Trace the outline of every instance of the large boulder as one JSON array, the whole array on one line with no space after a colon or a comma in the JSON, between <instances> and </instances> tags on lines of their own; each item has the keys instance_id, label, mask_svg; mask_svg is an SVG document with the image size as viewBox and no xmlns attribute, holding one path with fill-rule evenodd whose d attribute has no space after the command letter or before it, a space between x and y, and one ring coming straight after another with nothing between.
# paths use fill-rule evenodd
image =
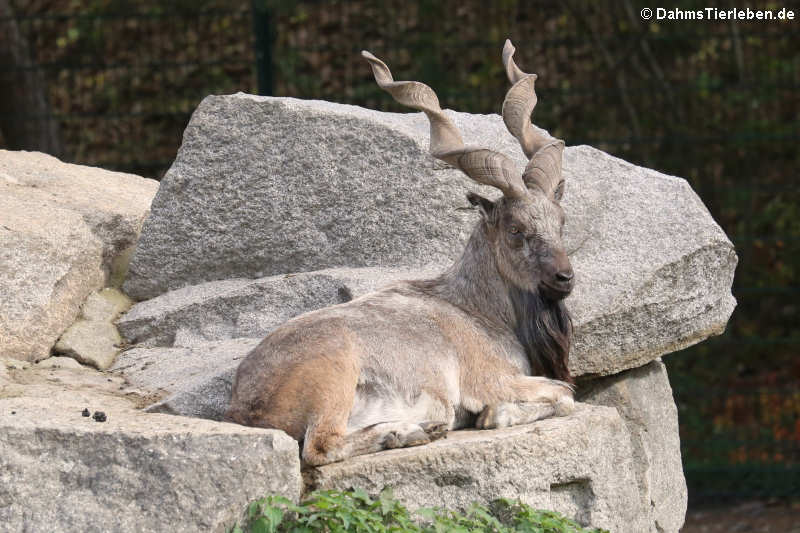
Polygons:
<instances>
[{"instance_id":1,"label":"large boulder","mask_svg":"<svg viewBox=\"0 0 800 533\"><path fill-rule=\"evenodd\" d=\"M390 486L397 498L412 508L436 506L465 509L473 502L487 503L498 498L518 499L534 507L559 511L583 524L589 524L618 533L641 533L653 530L649 505L639 497L635 475L636 467L625 425L613 408L579 405L575 413L569 417L548 419L532 424L491 431L466 430L450 433L447 438L422 447L393 450L358 457L320 467L307 474L308 488L321 489L359 487L374 494Z\"/></svg>"},{"instance_id":2,"label":"large boulder","mask_svg":"<svg viewBox=\"0 0 800 533\"><path fill-rule=\"evenodd\" d=\"M687 504L687 488L682 469L677 409L674 403L666 369L661 361L653 361L647 365L615 375L594 380L579 388L579 399L590 404L607 406L616 408L625 423L630 437L638 494L644 505L650 508L654 533L678 533L683 525Z\"/></svg>"},{"instance_id":3,"label":"large boulder","mask_svg":"<svg viewBox=\"0 0 800 533\"><path fill-rule=\"evenodd\" d=\"M63 163L51 156L39 153L0 151L0 288L0 356L36 361L48 357L51 348L61 334L75 319L87 295L107 282L121 266L119 260L134 244L158 182L131 175Z\"/></svg>"},{"instance_id":4,"label":"large boulder","mask_svg":"<svg viewBox=\"0 0 800 533\"><path fill-rule=\"evenodd\" d=\"M476 218L465 206L466 179L454 178L454 170L437 171L417 128L423 124L400 115L380 113L338 104L236 94L232 96L209 96L201 103L187 126L177 158L163 179L132 261L125 291L135 299L148 299L172 289L211 280L250 278L344 266L349 267L442 264L456 257Z\"/></svg>"},{"instance_id":5,"label":"large boulder","mask_svg":"<svg viewBox=\"0 0 800 533\"><path fill-rule=\"evenodd\" d=\"M121 380L92 370L49 367L0 359L0 529L7 531L45 532L60 531L100 532L115 531L227 531L239 517L242 510L252 500L276 492L297 501L302 491L298 443L282 432L160 414L147 414L135 408L144 400ZM81 415L84 408L105 413L105 422Z\"/></svg>"},{"instance_id":6,"label":"large boulder","mask_svg":"<svg viewBox=\"0 0 800 533\"><path fill-rule=\"evenodd\" d=\"M443 269L459 252L478 215L466 208L465 191L480 188L457 171L438 163L428 153L428 124L423 114L393 114L331 103L241 95L206 97L191 119L176 161L162 182L135 253L125 287L135 299L152 298L164 292L217 279L252 278L346 266L397 267ZM587 146L567 147L564 158L566 227L565 240L578 280L573 294L567 301L577 326L570 366L574 374L608 375L636 367L722 331L735 304L730 289L736 258L732 245L685 180L633 165ZM501 150L524 166L524 154L499 117L448 112L470 143ZM212 312L204 336L205 340L253 335L252 331L211 324L222 314ZM160 312L181 321L162 299ZM199 304L209 310L222 301L212 297ZM248 302L248 313L270 314L269 305L256 312ZM195 332L202 328L194 322L188 328ZM299 311L303 305L284 304ZM151 311L136 313L141 320Z\"/></svg>"},{"instance_id":7,"label":"large boulder","mask_svg":"<svg viewBox=\"0 0 800 533\"><path fill-rule=\"evenodd\" d=\"M12 151L0 150L0 189L3 195L13 198L40 202L45 212L52 208L64 209L77 213L94 236L101 242L104 268L109 272L114 266L114 259L136 243L145 217L158 187L158 181L131 174L108 171L100 168L64 163L52 156L38 152Z\"/></svg>"}]
</instances>

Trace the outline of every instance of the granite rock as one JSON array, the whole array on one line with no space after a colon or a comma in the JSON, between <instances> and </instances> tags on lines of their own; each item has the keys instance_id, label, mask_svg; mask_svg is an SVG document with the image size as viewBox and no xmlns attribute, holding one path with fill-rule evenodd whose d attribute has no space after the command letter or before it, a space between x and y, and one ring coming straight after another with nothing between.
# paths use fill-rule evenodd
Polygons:
<instances>
[{"instance_id":1,"label":"granite rock","mask_svg":"<svg viewBox=\"0 0 800 533\"><path fill-rule=\"evenodd\" d=\"M630 436L639 495L642 499L642 504L651 507L653 533L678 533L683 525L687 504L687 488L682 469L677 409L673 399L666 369L661 361L653 361L647 365L612 376L594 380L579 389L579 399L590 404L615 407L624 421Z\"/></svg>"},{"instance_id":2,"label":"granite rock","mask_svg":"<svg viewBox=\"0 0 800 533\"><path fill-rule=\"evenodd\" d=\"M123 346L123 341L114 322L120 314L130 308L132 301L118 289L108 287L98 291L91 293L83 304L78 319L60 336L53 349L56 353L65 355L73 358L81 363L90 365L100 370L106 370L111 366Z\"/></svg>"},{"instance_id":3,"label":"granite rock","mask_svg":"<svg viewBox=\"0 0 800 533\"><path fill-rule=\"evenodd\" d=\"M102 243L104 268L110 273L113 259L122 252L136 243L143 221L149 210L151 202L159 186L157 181L131 174L109 171L94 167L64 163L54 157L44 153L0 150L0 191L5 195L39 202L45 207L57 207L79 214L92 233Z\"/></svg>"},{"instance_id":4,"label":"granite rock","mask_svg":"<svg viewBox=\"0 0 800 533\"><path fill-rule=\"evenodd\" d=\"M282 432L160 414L147 414L135 408L142 399L126 388L123 381L89 369L42 368L11 363L4 365L13 382L0 388L0 530L29 532L76 531L84 532L129 531L228 531L249 502L268 493L277 493L297 501L302 488L297 442ZM105 413L104 423L81 415L84 408Z\"/></svg>"},{"instance_id":5,"label":"granite rock","mask_svg":"<svg viewBox=\"0 0 800 533\"><path fill-rule=\"evenodd\" d=\"M191 347L214 341L243 337L262 338L279 325L291 318L308 311L345 302L396 281L436 275L436 271L393 268L339 268L312 272L272 276L255 280L235 279L204 283L175 290L153 299L138 303L117 321L120 333L131 343L138 347L169 346Z\"/></svg>"},{"instance_id":6,"label":"granite rock","mask_svg":"<svg viewBox=\"0 0 800 533\"><path fill-rule=\"evenodd\" d=\"M115 326L111 322L79 319L69 327L59 339L53 348L55 352L73 358L81 363L89 365L101 370L105 370L111 366L122 345L122 340Z\"/></svg>"},{"instance_id":7,"label":"granite rock","mask_svg":"<svg viewBox=\"0 0 800 533\"><path fill-rule=\"evenodd\" d=\"M88 167L63 163L49 155L32 152L13 152L0 150L0 273L0 302L0 355L33 361L46 358L56 340L75 319L83 302L92 291L101 287L114 275L113 268L123 268L118 259L136 242L140 228L158 184L154 180Z\"/></svg>"},{"instance_id":8,"label":"granite rock","mask_svg":"<svg viewBox=\"0 0 800 533\"><path fill-rule=\"evenodd\" d=\"M638 496L634 460L625 426L615 409L578 404L577 411L568 417L547 419L532 424L491 431L468 430L451 432L448 437L425 446L379 452L316 468L306 474L308 489L342 489L358 487L375 494L390 486L396 497L410 508L437 506L465 509L473 502L487 503L498 498L518 499L536 508L556 510L584 524L607 529L616 533L639 533L649 530L649 505Z\"/></svg>"},{"instance_id":9,"label":"granite rock","mask_svg":"<svg viewBox=\"0 0 800 533\"><path fill-rule=\"evenodd\" d=\"M131 263L126 289L136 299L152 298L167 291L214 280L263 277L343 266L442 270L459 254L478 215L463 200L467 190L488 191L428 155L428 125L424 115L385 113L332 103L239 95L207 97L193 115L175 163L164 178ZM567 301L577 328L570 363L572 374L610 375L634 367L722 332L735 304L730 288L737 259L732 245L685 180L638 167L587 146L567 147L564 157L566 229L564 238L578 282ZM498 116L448 112L468 142L508 153L522 168L525 156ZM216 324L213 311L207 325L191 324L191 331L203 330L200 341L251 335L266 328L230 328L230 320ZM273 311L267 307L249 312L262 316ZM154 342L169 345L169 335ZM206 300L207 311L217 305Z\"/></svg>"},{"instance_id":10,"label":"granite rock","mask_svg":"<svg viewBox=\"0 0 800 533\"><path fill-rule=\"evenodd\" d=\"M111 370L115 373L124 375L129 383L140 388L157 392L161 399L147 407L147 411L222 420L229 404L234 375L239 363L262 339L239 338L225 341L203 343L192 347L152 348L136 347L122 353Z\"/></svg>"}]
</instances>

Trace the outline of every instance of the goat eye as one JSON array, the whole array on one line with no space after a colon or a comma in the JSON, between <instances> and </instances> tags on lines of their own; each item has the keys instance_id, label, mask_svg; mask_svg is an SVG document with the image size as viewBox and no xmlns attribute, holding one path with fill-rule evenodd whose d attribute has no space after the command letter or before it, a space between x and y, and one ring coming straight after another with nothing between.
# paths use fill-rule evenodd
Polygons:
<instances>
[{"instance_id":1,"label":"goat eye","mask_svg":"<svg viewBox=\"0 0 800 533\"><path fill-rule=\"evenodd\" d=\"M511 225L509 229L509 232L514 235L519 234L519 230L517 226L515 225Z\"/></svg>"}]
</instances>

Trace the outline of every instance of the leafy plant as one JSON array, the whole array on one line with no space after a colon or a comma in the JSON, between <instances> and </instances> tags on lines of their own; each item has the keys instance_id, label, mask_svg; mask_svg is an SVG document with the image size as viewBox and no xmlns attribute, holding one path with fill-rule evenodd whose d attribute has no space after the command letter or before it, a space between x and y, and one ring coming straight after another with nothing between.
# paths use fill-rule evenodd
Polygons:
<instances>
[{"instance_id":1,"label":"leafy plant","mask_svg":"<svg viewBox=\"0 0 800 533\"><path fill-rule=\"evenodd\" d=\"M556 512L537 510L521 502L502 499L494 501L488 508L475 503L463 513L439 508L425 508L411 514L387 489L375 499L361 489L346 491L315 491L302 503L296 504L281 496L271 495L253 502L248 506L246 523L242 526L234 526L230 533L308 533L317 531L335 533L469 533L473 532L502 533L524 532L529 533L604 533L598 529L587 529Z\"/></svg>"}]
</instances>

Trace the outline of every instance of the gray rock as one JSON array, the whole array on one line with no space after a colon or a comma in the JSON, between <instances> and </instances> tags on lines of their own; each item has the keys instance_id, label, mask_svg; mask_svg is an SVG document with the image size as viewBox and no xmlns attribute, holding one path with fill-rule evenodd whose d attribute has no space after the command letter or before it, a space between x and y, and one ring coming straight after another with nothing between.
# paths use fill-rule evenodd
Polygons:
<instances>
[{"instance_id":1,"label":"gray rock","mask_svg":"<svg viewBox=\"0 0 800 533\"><path fill-rule=\"evenodd\" d=\"M150 298L173 289L217 279L252 278L340 266L419 267L444 268L459 253L477 215L465 207L464 195L469 188L486 192L453 169L437 164L428 153L428 126L424 115L383 113L333 103L239 95L206 97L191 119L176 161L163 180L132 261L126 289L137 299ZM731 243L684 180L635 166L587 146L567 147L564 158L566 227L565 239L577 277L574 293L567 301L578 327L570 364L573 373L607 375L638 366L722 331L735 304L730 292L736 257ZM522 168L525 156L498 117L449 112L469 143L487 146L511 155ZM183 315L198 340L230 338L269 328L241 327L213 310L204 326ZM175 324L154 335L154 344L170 344L170 330L178 336L180 319L163 299L164 311L143 311L137 316L171 316ZM213 289L203 285L201 292L247 291L244 281L230 281ZM251 311L257 322L271 307ZM205 311L218 305L205 296ZM142 337L143 324L133 336Z\"/></svg>"},{"instance_id":2,"label":"gray rock","mask_svg":"<svg viewBox=\"0 0 800 533\"><path fill-rule=\"evenodd\" d=\"M109 171L94 167L64 163L54 157L44 153L0 150L0 192L15 197L21 197L78 213L94 235L103 245L104 268L110 273L112 260L119 254L136 243L144 219L159 185L157 181L131 174Z\"/></svg>"},{"instance_id":3,"label":"gray rock","mask_svg":"<svg viewBox=\"0 0 800 533\"><path fill-rule=\"evenodd\" d=\"M117 289L108 287L89 295L81 308L81 315L83 319L90 320L112 322L131 307L133 303L126 295Z\"/></svg>"},{"instance_id":4,"label":"gray rock","mask_svg":"<svg viewBox=\"0 0 800 533\"><path fill-rule=\"evenodd\" d=\"M64 357L55 356L45 359L36 364L41 368L58 368L81 369L82 365L75 359L71 357Z\"/></svg>"},{"instance_id":5,"label":"gray rock","mask_svg":"<svg viewBox=\"0 0 800 533\"><path fill-rule=\"evenodd\" d=\"M0 150L0 273L0 350L0 355L33 361L47 358L55 341L75 319L81 305L89 293L103 285L119 252L133 244L157 185L155 181L94 168L65 164L46 154Z\"/></svg>"},{"instance_id":6,"label":"gray rock","mask_svg":"<svg viewBox=\"0 0 800 533\"><path fill-rule=\"evenodd\" d=\"M683 525L687 506L687 488L682 469L677 411L665 367L660 361L653 361L646 366L594 381L580 389L579 399L591 404L615 407L622 417L630 435L639 495L643 505L651 507L653 527L649 530L655 533L678 533Z\"/></svg>"},{"instance_id":7,"label":"gray rock","mask_svg":"<svg viewBox=\"0 0 800 533\"><path fill-rule=\"evenodd\" d=\"M137 304L117 321L120 332L129 342L138 346L197 346L207 342L241 337L262 338L286 320L308 311L345 302L399 280L433 276L437 271L427 270L364 268L359 269L341 268L312 272L272 276L256 280L236 279L205 283L171 291L161 296Z\"/></svg>"},{"instance_id":8,"label":"gray rock","mask_svg":"<svg viewBox=\"0 0 800 533\"><path fill-rule=\"evenodd\" d=\"M391 486L396 497L411 508L438 506L453 508L465 508L474 501L487 503L496 498L518 499L537 508L558 510L582 523L605 528L616 533L640 533L650 529L649 505L638 496L634 460L625 426L614 408L580 405L570 417L546 419L533 424L492 431L459 431L449 434L447 438L422 447L393 450L353 458L312 470L307 475L308 489L341 489L359 486L372 494Z\"/></svg>"},{"instance_id":9,"label":"gray rock","mask_svg":"<svg viewBox=\"0 0 800 533\"><path fill-rule=\"evenodd\" d=\"M158 348L133 348L122 353L112 368L114 372L124 374L128 382L137 387L158 392L162 399L148 407L148 411L222 420L230 401L233 378L239 363L261 340L244 338L217 342L210 342L192 347Z\"/></svg>"},{"instance_id":10,"label":"gray rock","mask_svg":"<svg viewBox=\"0 0 800 533\"><path fill-rule=\"evenodd\" d=\"M89 365L101 370L105 370L111 366L120 350L122 340L115 326L109 322L92 320L92 321L80 319L70 326L59 339L54 347L54 351L73 358L81 363Z\"/></svg>"},{"instance_id":11,"label":"gray rock","mask_svg":"<svg viewBox=\"0 0 800 533\"><path fill-rule=\"evenodd\" d=\"M79 214L32 200L7 196L0 190L0 273L0 341L0 356L17 358L34 361L49 357L51 348L61 334L76 319L81 304L89 293L103 284L102 245L90 231Z\"/></svg>"},{"instance_id":12,"label":"gray rock","mask_svg":"<svg viewBox=\"0 0 800 533\"><path fill-rule=\"evenodd\" d=\"M731 288L737 257L731 243L685 180L633 165L586 146L566 150L564 162L570 194L564 199L568 220L573 219L573 237L580 234L580 242L569 253L578 281L567 303L576 326L574 343L570 355L570 369L575 376L591 374L609 375L641 366L661 356L681 349L723 332L736 303Z\"/></svg>"},{"instance_id":13,"label":"gray rock","mask_svg":"<svg viewBox=\"0 0 800 533\"><path fill-rule=\"evenodd\" d=\"M132 260L125 291L135 299L148 299L169 290L210 280L257 277L345 266L349 267L442 264L456 256L475 218L465 199L467 178L459 178L455 170L437 171L423 138L421 121L324 102L309 102L286 98L263 98L239 94L231 96L209 96L199 105L184 133L183 144L173 165L163 179Z\"/></svg>"},{"instance_id":14,"label":"gray rock","mask_svg":"<svg viewBox=\"0 0 800 533\"><path fill-rule=\"evenodd\" d=\"M4 531L50 532L57 531L103 532L112 531L227 531L250 501L269 493L280 493L296 501L302 488L297 442L281 432L160 414L147 414L134 409L128 400L95 391L73 390L65 393L53 385L38 389L38 396L0 397L0 522ZM105 412L108 420L102 423L80 415L84 407ZM60 370L77 374L83 371Z\"/></svg>"}]
</instances>

